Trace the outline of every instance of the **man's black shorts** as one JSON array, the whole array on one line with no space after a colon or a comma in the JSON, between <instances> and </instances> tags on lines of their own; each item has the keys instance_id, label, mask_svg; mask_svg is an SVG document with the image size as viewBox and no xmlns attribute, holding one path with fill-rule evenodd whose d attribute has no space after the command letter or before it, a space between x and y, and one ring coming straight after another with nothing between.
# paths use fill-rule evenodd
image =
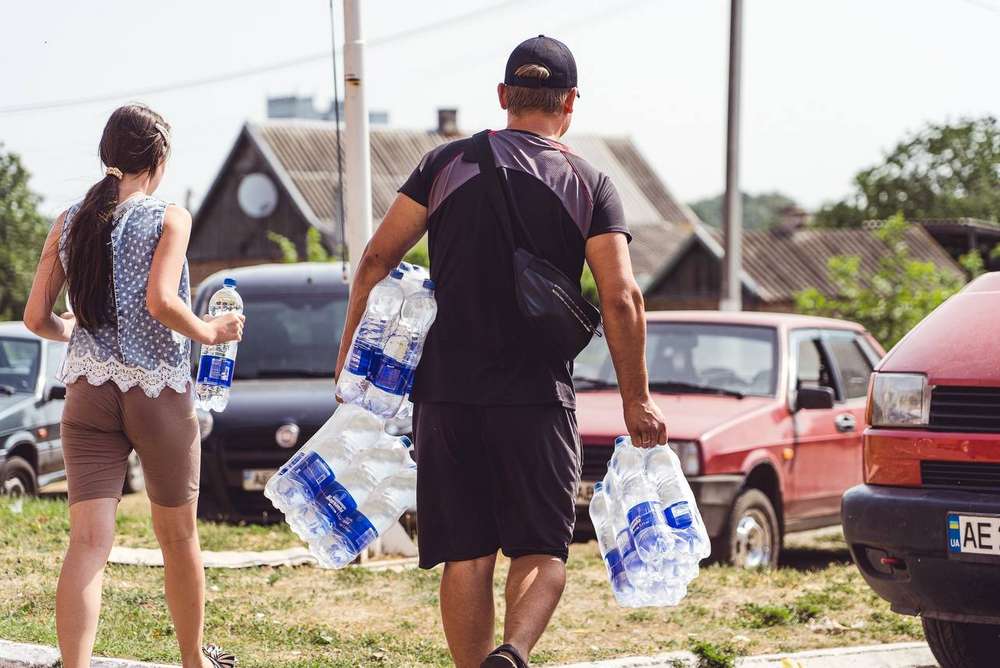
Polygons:
<instances>
[{"instance_id":1,"label":"man's black shorts","mask_svg":"<svg viewBox=\"0 0 1000 668\"><path fill-rule=\"evenodd\" d=\"M575 501L580 479L581 450L575 412L559 404L492 406L418 402L414 411L414 437L418 467L417 499L420 566L429 569L442 562L468 560L492 554L499 549L510 558L533 554L548 554L566 560L575 522Z\"/></svg>"}]
</instances>

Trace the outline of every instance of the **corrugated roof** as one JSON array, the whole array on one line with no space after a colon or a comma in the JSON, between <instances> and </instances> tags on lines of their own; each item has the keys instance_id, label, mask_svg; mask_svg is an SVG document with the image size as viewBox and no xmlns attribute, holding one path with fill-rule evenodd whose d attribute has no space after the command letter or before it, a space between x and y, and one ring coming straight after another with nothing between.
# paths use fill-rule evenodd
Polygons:
<instances>
[{"instance_id":1,"label":"corrugated roof","mask_svg":"<svg viewBox=\"0 0 1000 668\"><path fill-rule=\"evenodd\" d=\"M700 222L686 206L678 202L628 138L578 135L567 141L573 150L611 178L621 195L627 223L633 231L632 256L636 275L642 279L652 278ZM258 142L275 169L285 172L288 178L282 180L299 192L292 194L307 218L331 236L336 231L338 198L336 126L333 122L287 119L248 124L249 134ZM372 205L375 221L383 218L401 185L426 153L438 145L456 138L435 132L413 130L373 128L371 132Z\"/></svg>"},{"instance_id":2,"label":"corrugated roof","mask_svg":"<svg viewBox=\"0 0 1000 668\"><path fill-rule=\"evenodd\" d=\"M828 295L838 295L838 288L830 280L828 262L833 256L848 255L860 257L862 275L869 275L878 269L879 260L887 253L887 245L869 229L807 229L791 231L777 229L765 230L746 230L743 235L743 268L745 276L755 283L754 290L764 302L780 302L793 299L797 293L813 287ZM932 262L940 269L959 277L964 277L963 270L922 226L909 225L904 238L913 259ZM721 238L721 232L713 230L712 234L717 239Z\"/></svg>"}]
</instances>

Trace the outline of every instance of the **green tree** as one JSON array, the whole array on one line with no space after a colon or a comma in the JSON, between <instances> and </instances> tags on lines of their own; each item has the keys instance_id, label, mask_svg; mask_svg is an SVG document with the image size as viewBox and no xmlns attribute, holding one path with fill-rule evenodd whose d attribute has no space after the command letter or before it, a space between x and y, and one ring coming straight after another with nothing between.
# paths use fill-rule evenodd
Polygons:
<instances>
[{"instance_id":1,"label":"green tree","mask_svg":"<svg viewBox=\"0 0 1000 668\"><path fill-rule=\"evenodd\" d=\"M868 219L886 219L898 212L911 219L969 217L1000 221L1000 126L994 116L980 118L965 118L954 124L932 124L907 137L885 156L882 163L861 171L854 177L854 193L843 201L825 207L816 215L815 224L834 227L856 226Z\"/></svg>"},{"instance_id":2,"label":"green tree","mask_svg":"<svg viewBox=\"0 0 1000 668\"><path fill-rule=\"evenodd\" d=\"M306 245L306 257L308 262L327 262L331 260L331 256L324 246L322 240L322 236L318 228L310 227L307 232Z\"/></svg>"},{"instance_id":3,"label":"green tree","mask_svg":"<svg viewBox=\"0 0 1000 668\"><path fill-rule=\"evenodd\" d=\"M962 287L964 280L935 266L932 262L917 261L911 257L905 238L907 224L902 215L895 215L874 232L887 245L887 252L879 259L878 268L872 275L864 276L860 269L860 258L856 256L839 256L831 258L828 265L829 274L839 294L829 297L813 287L796 295L797 310L802 313L842 318L863 324L885 347L890 348L931 311ZM975 261L971 259L967 269L972 269Z\"/></svg>"},{"instance_id":4,"label":"green tree","mask_svg":"<svg viewBox=\"0 0 1000 668\"><path fill-rule=\"evenodd\" d=\"M782 211L787 208L797 206L796 202L791 198L778 192L754 194L742 193L743 220L745 229L767 229L776 225L781 221ZM721 194L711 198L707 198L694 202L690 206L702 221L714 227L720 227L722 222L722 204L724 196Z\"/></svg>"},{"instance_id":5,"label":"green tree","mask_svg":"<svg viewBox=\"0 0 1000 668\"><path fill-rule=\"evenodd\" d=\"M289 238L276 232L268 231L267 238L278 247L281 257L279 261L282 263L295 263L299 261L299 255L295 245Z\"/></svg>"},{"instance_id":6,"label":"green tree","mask_svg":"<svg viewBox=\"0 0 1000 668\"><path fill-rule=\"evenodd\" d=\"M403 258L405 262L418 265L423 267L429 269L430 265L428 242L425 235Z\"/></svg>"},{"instance_id":7,"label":"green tree","mask_svg":"<svg viewBox=\"0 0 1000 668\"><path fill-rule=\"evenodd\" d=\"M5 152L0 143L0 320L20 319L26 302L37 261L47 235L48 225L36 208L42 199L30 190L28 183L30 176L17 154Z\"/></svg>"}]
</instances>

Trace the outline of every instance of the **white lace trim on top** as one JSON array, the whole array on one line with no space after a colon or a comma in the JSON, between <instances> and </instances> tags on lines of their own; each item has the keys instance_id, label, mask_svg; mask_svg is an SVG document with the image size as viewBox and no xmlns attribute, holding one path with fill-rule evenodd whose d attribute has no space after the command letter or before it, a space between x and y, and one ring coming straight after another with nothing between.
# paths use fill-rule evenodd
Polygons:
<instances>
[{"instance_id":1,"label":"white lace trim on top","mask_svg":"<svg viewBox=\"0 0 1000 668\"><path fill-rule=\"evenodd\" d=\"M123 393L138 385L150 399L157 397L164 388L168 387L179 393L186 393L191 379L190 370L187 364L172 366L164 362L155 371L127 365L113 357L103 360L99 360L88 354L78 355L69 354L66 358L59 379L66 384L74 383L81 377L85 377L91 385L100 385L112 380Z\"/></svg>"}]
</instances>

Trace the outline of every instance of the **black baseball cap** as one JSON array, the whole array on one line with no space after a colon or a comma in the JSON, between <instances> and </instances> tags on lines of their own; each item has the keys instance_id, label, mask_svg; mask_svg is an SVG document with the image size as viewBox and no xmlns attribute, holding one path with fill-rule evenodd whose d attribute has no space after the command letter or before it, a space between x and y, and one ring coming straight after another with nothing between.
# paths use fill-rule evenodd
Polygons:
<instances>
[{"instance_id":1,"label":"black baseball cap","mask_svg":"<svg viewBox=\"0 0 1000 668\"><path fill-rule=\"evenodd\" d=\"M523 41L514 49L507 62L505 71L504 84L530 88L544 88L567 89L577 87L577 70L575 60L569 48L558 40L542 35ZM521 66L529 64L542 65L550 71L550 76L544 79L516 76L516 72Z\"/></svg>"}]
</instances>

